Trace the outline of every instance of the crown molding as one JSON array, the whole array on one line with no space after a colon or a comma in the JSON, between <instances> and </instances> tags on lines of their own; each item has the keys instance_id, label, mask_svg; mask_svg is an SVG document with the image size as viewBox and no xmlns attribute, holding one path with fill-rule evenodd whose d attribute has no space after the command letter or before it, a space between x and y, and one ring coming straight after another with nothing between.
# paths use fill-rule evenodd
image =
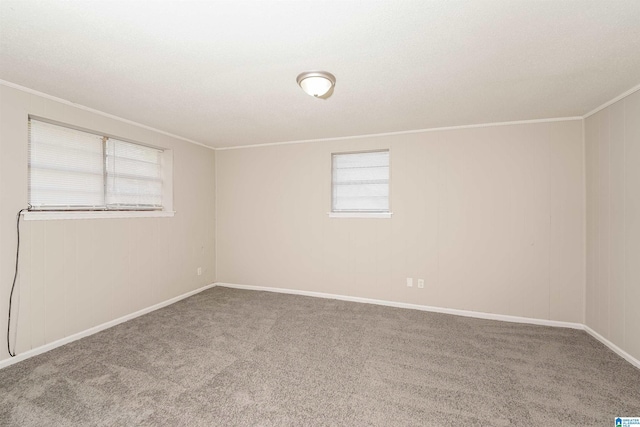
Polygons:
<instances>
[{"instance_id":1,"label":"crown molding","mask_svg":"<svg viewBox=\"0 0 640 427\"><path fill-rule=\"evenodd\" d=\"M431 132L490 127L540 123L583 120L581 116L566 117L513 121L476 124L445 127L429 128L413 130L389 132L383 133L348 136L300 140L257 144L227 147L220 147L215 149L219 151L231 150L283 145L335 141L390 136Z\"/></svg>"},{"instance_id":2,"label":"crown molding","mask_svg":"<svg viewBox=\"0 0 640 427\"><path fill-rule=\"evenodd\" d=\"M232 150L294 144L348 140L423 133L430 132L455 130L514 125L580 120L585 119L626 97L640 90L640 84L615 97L582 116L577 116L526 120L485 123L420 129L348 136L299 140L224 147L214 147L140 123L104 112L61 98L7 81L0 79L0 85L5 86L48 99L83 110L155 132L212 150Z\"/></svg>"},{"instance_id":3,"label":"crown molding","mask_svg":"<svg viewBox=\"0 0 640 427\"><path fill-rule=\"evenodd\" d=\"M581 117L585 119L593 115L607 107L632 94L640 89L640 84L639 84L614 98L606 102L593 110Z\"/></svg>"},{"instance_id":4,"label":"crown molding","mask_svg":"<svg viewBox=\"0 0 640 427\"><path fill-rule=\"evenodd\" d=\"M215 150L215 148L199 142L174 134L146 125L127 119L97 110L77 103L26 87L7 81L0 79L0 85L19 90L23 92L35 95L64 104L118 121L142 128L196 145L213 150Z\"/></svg>"}]
</instances>

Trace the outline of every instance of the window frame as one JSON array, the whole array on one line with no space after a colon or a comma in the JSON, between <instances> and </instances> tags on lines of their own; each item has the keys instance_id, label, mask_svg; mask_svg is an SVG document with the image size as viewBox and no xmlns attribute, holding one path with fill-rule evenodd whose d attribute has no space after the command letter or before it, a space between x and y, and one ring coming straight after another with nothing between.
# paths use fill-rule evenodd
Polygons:
<instances>
[{"instance_id":1,"label":"window frame","mask_svg":"<svg viewBox=\"0 0 640 427\"><path fill-rule=\"evenodd\" d=\"M392 171L391 148L378 148L380 149L331 152L330 173L330 209L327 215L331 218L360 218L383 219L388 219L392 218L393 213L391 209L391 189ZM387 152L389 156L389 162L388 166L389 170L388 197L388 210L384 211L335 211L333 203L334 180L333 176L335 156L340 155L360 154L373 153L377 153L379 152Z\"/></svg>"},{"instance_id":2,"label":"window frame","mask_svg":"<svg viewBox=\"0 0 640 427\"><path fill-rule=\"evenodd\" d=\"M95 207L96 208L78 206L60 207L33 207L29 204L29 210L22 212L24 219L29 220L76 219L111 218L165 217L173 217L175 213L173 209L173 150L141 142L111 134L90 129L34 115L28 114L27 127L31 120L43 122L48 124L91 134L100 137L124 142L160 151L160 161L162 184L162 206L158 208L147 208L143 207L118 209L110 208L106 204L106 177L107 173L106 164L106 146L103 142L102 158L103 170L103 182L105 201L105 206ZM27 183L29 184L31 177L31 156L27 154ZM29 135L28 142L30 148L31 141ZM30 193L27 197L30 203Z\"/></svg>"}]
</instances>

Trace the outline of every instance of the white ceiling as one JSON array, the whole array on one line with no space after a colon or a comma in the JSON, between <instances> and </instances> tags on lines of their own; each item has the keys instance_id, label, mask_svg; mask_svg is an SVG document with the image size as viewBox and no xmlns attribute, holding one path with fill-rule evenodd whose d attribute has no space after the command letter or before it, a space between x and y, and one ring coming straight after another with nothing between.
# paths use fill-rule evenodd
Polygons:
<instances>
[{"instance_id":1,"label":"white ceiling","mask_svg":"<svg viewBox=\"0 0 640 427\"><path fill-rule=\"evenodd\" d=\"M0 79L1 79L216 147L222 147L359 135L494 122L580 116L640 83L640 0L589 0L377 1L234 1L230 2L156 1L1 1L0 6ZM328 100L310 98L296 85L296 77L301 71L323 69L335 74L338 84Z\"/></svg>"}]
</instances>

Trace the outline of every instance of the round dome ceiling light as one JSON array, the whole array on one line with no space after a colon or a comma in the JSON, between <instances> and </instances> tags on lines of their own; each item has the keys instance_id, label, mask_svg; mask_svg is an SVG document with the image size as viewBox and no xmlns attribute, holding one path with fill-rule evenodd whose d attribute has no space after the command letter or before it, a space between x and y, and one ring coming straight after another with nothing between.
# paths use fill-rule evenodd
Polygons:
<instances>
[{"instance_id":1,"label":"round dome ceiling light","mask_svg":"<svg viewBox=\"0 0 640 427\"><path fill-rule=\"evenodd\" d=\"M312 96L320 98L327 94L334 87L336 80L335 76L328 72L324 71L310 71L301 73L297 77L297 83L306 93Z\"/></svg>"}]
</instances>

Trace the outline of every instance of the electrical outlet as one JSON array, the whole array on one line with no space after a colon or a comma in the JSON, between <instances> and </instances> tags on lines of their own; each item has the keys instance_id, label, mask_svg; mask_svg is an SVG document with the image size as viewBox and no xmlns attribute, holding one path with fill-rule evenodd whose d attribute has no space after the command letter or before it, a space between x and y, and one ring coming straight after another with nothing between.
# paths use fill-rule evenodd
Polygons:
<instances>
[{"instance_id":1,"label":"electrical outlet","mask_svg":"<svg viewBox=\"0 0 640 427\"><path fill-rule=\"evenodd\" d=\"M406 282L407 287L413 287L413 278L408 278L407 277Z\"/></svg>"},{"instance_id":2,"label":"electrical outlet","mask_svg":"<svg viewBox=\"0 0 640 427\"><path fill-rule=\"evenodd\" d=\"M202 275L202 269L203 268L199 267L197 269L197 275L200 276Z\"/></svg>"},{"instance_id":3,"label":"electrical outlet","mask_svg":"<svg viewBox=\"0 0 640 427\"><path fill-rule=\"evenodd\" d=\"M418 288L424 288L424 279L418 279Z\"/></svg>"}]
</instances>

